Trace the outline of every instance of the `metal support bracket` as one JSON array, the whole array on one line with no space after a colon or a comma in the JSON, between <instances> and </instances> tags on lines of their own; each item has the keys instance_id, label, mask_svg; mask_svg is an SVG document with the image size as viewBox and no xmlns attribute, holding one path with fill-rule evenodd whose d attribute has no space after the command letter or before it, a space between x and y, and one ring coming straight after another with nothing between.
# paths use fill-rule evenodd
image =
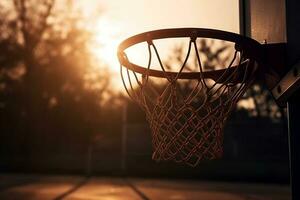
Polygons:
<instances>
[{"instance_id":1,"label":"metal support bracket","mask_svg":"<svg viewBox=\"0 0 300 200\"><path fill-rule=\"evenodd\" d=\"M297 63L297 64L293 66L291 70L285 75L275 87L271 90L272 94L279 106L286 106L286 103L290 96L296 91L300 88L300 62Z\"/></svg>"}]
</instances>

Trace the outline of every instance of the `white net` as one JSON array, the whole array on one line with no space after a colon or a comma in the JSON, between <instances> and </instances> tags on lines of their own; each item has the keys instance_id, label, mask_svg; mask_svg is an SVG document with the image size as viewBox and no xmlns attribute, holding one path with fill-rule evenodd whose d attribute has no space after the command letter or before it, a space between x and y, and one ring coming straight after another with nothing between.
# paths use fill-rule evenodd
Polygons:
<instances>
[{"instance_id":1,"label":"white net","mask_svg":"<svg viewBox=\"0 0 300 200\"><path fill-rule=\"evenodd\" d=\"M183 162L195 167L201 160L208 160L221 157L223 153L223 130L224 124L237 102L255 78L255 74L257 70L257 65L255 61L245 56L242 50L235 50L229 63L224 69L209 72L205 72L203 65L203 56L209 56L205 54L200 56L200 51L196 39L191 38L189 42L186 55L182 61L180 69L175 73L169 73L166 68L166 64L161 60L158 50L153 41L148 42L148 65L144 73L140 75L130 66L124 67L121 63L121 73L123 82L127 92L132 99L138 103L145 112L152 131L153 145L153 159L158 161L163 160L173 160L177 162ZM155 55L160 66L163 81L159 82L155 81L155 77L149 75L152 67L151 63ZM193 72L189 73L185 73L185 69L192 50L195 52L195 58L197 66ZM132 65L125 53L122 55L129 65Z\"/></svg>"}]
</instances>

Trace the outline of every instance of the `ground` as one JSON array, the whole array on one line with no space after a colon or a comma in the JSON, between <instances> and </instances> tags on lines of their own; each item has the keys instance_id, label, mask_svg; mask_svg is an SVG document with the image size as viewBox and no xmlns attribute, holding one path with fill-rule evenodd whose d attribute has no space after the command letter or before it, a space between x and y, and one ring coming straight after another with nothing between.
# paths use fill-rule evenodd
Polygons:
<instances>
[{"instance_id":1,"label":"ground","mask_svg":"<svg viewBox=\"0 0 300 200\"><path fill-rule=\"evenodd\" d=\"M22 174L0 174L0 199L3 200L90 200L166 200L247 200L287 200L291 199L290 194L290 190L288 185L284 185L244 183L233 183L219 182L203 181L155 179L119 178L97 177L86 178L78 176L20 175Z\"/></svg>"}]
</instances>

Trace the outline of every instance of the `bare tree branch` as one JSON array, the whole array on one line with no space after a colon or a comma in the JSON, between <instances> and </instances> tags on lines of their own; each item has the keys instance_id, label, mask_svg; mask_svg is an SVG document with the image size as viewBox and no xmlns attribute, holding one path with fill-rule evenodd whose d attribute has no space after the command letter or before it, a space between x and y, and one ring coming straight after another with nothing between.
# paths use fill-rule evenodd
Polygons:
<instances>
[{"instance_id":1,"label":"bare tree branch","mask_svg":"<svg viewBox=\"0 0 300 200\"><path fill-rule=\"evenodd\" d=\"M41 22L41 23L38 28L40 28L37 31L38 34L35 34L39 37L35 39L35 45L33 46L36 46L39 42L41 39L44 32L47 27L47 20L48 18L51 14L51 12L55 2L55 0L46 0L44 3L45 7L46 5L46 9L45 13L42 13L40 17L42 19Z\"/></svg>"},{"instance_id":2,"label":"bare tree branch","mask_svg":"<svg viewBox=\"0 0 300 200\"><path fill-rule=\"evenodd\" d=\"M17 23L20 29L21 33L23 37L24 43L24 47L26 47L26 44L29 38L29 35L26 29L26 16L27 10L25 4L25 0L14 0L14 5L16 13L18 17L18 21Z\"/></svg>"}]
</instances>

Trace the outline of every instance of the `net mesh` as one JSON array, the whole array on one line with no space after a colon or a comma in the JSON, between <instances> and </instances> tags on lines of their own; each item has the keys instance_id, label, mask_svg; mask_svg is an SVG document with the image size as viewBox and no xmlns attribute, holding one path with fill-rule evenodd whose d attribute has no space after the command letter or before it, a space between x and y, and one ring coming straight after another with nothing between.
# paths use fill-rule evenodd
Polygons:
<instances>
[{"instance_id":1,"label":"net mesh","mask_svg":"<svg viewBox=\"0 0 300 200\"><path fill-rule=\"evenodd\" d=\"M145 112L152 132L153 159L158 161L163 160L173 160L177 162L182 162L194 166L198 164L201 160L209 160L221 157L223 153L223 130L224 124L237 102L254 79L256 70L256 62L244 55L243 51L239 49L232 54L232 58L227 67L216 77L206 77L204 71L199 49L196 40L191 39L189 43L187 54L175 76L167 73L167 69L160 57L158 50L153 41L148 42L148 49L149 57L147 70L151 70L152 57L156 56L165 78L161 82L155 81L153 77L149 76L147 72L141 75L121 65L121 72L123 83L127 92L132 99L138 103ZM197 66L198 78L182 80L179 75L185 70L190 53L192 49L194 49ZM125 53L124 58L129 60Z\"/></svg>"}]
</instances>

